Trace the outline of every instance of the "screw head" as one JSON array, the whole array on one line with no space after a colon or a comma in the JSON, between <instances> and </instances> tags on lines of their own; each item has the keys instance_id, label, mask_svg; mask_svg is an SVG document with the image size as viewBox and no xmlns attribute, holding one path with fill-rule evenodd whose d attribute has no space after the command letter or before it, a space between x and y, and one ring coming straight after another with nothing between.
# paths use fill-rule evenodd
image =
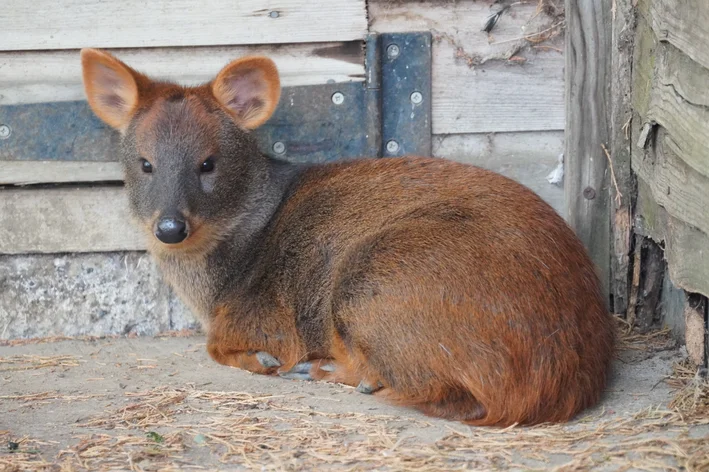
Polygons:
<instances>
[{"instance_id":1,"label":"screw head","mask_svg":"<svg viewBox=\"0 0 709 472\"><path fill-rule=\"evenodd\" d=\"M412 103L417 105L422 103L423 99L423 97L422 93L418 92L414 92L410 95L410 99Z\"/></svg>"},{"instance_id":2,"label":"screw head","mask_svg":"<svg viewBox=\"0 0 709 472\"><path fill-rule=\"evenodd\" d=\"M387 46L387 54L390 59L392 59L397 58L400 53L400 49L398 45L394 44Z\"/></svg>"},{"instance_id":3,"label":"screw head","mask_svg":"<svg viewBox=\"0 0 709 472\"><path fill-rule=\"evenodd\" d=\"M391 140L386 143L386 148L388 152L392 153L396 153L399 149L399 147L400 147L398 142L394 140Z\"/></svg>"},{"instance_id":4,"label":"screw head","mask_svg":"<svg viewBox=\"0 0 709 472\"><path fill-rule=\"evenodd\" d=\"M272 147L273 151L277 154L281 154L285 153L286 148L284 143L279 141L274 143Z\"/></svg>"},{"instance_id":5,"label":"screw head","mask_svg":"<svg viewBox=\"0 0 709 472\"><path fill-rule=\"evenodd\" d=\"M589 200L593 200L596 196L596 191L591 186L587 187L583 190L583 195L585 199Z\"/></svg>"},{"instance_id":6,"label":"screw head","mask_svg":"<svg viewBox=\"0 0 709 472\"><path fill-rule=\"evenodd\" d=\"M10 126L4 124L0 124L0 139L5 139L9 138L12 132Z\"/></svg>"},{"instance_id":7,"label":"screw head","mask_svg":"<svg viewBox=\"0 0 709 472\"><path fill-rule=\"evenodd\" d=\"M336 92L331 96L332 101L335 105L339 105L343 103L345 98L343 94L340 92Z\"/></svg>"},{"instance_id":8,"label":"screw head","mask_svg":"<svg viewBox=\"0 0 709 472\"><path fill-rule=\"evenodd\" d=\"M278 11L270 11L269 16L272 18L278 18L280 15Z\"/></svg>"}]
</instances>

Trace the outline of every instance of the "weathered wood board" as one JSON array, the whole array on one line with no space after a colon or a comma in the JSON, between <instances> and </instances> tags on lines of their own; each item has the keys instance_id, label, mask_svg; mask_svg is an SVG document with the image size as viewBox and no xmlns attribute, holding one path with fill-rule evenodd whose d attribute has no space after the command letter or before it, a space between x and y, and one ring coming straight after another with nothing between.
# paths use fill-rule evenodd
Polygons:
<instances>
[{"instance_id":1,"label":"weathered wood board","mask_svg":"<svg viewBox=\"0 0 709 472\"><path fill-rule=\"evenodd\" d=\"M707 50L699 44L708 30L706 22L696 23L709 14L709 3L692 1L683 3L665 0L643 0L639 4L634 60L633 95L634 114L632 132L635 137L632 149L632 167L638 176L639 188L636 210L636 230L664 243L669 275L673 284L687 291L709 295L709 145L709 68L704 66L702 56ZM674 4L673 11L667 9Z\"/></svg>"},{"instance_id":2,"label":"weathered wood board","mask_svg":"<svg viewBox=\"0 0 709 472\"><path fill-rule=\"evenodd\" d=\"M365 0L329 0L324 3L305 0L281 0L277 2L256 0L227 1L223 0L208 0L197 2L190 0L161 0L153 1L131 0L112 1L90 0L71 0L59 2L52 0L4 0L0 19L0 47L4 50L44 50L73 49L89 46L107 48L145 48L152 47L256 44L362 40L367 31L367 18Z\"/></svg>"},{"instance_id":3,"label":"weathered wood board","mask_svg":"<svg viewBox=\"0 0 709 472\"><path fill-rule=\"evenodd\" d=\"M45 183L71 183L94 182L119 182L123 180L123 171L119 162L55 161L6 161L0 160L0 185L27 185Z\"/></svg>"},{"instance_id":4,"label":"weathered wood board","mask_svg":"<svg viewBox=\"0 0 709 472\"><path fill-rule=\"evenodd\" d=\"M652 22L652 27L659 39L671 43L692 59L705 67L709 68L709 14L709 3L705 0L651 0L650 5L649 16Z\"/></svg>"},{"instance_id":5,"label":"weathered wood board","mask_svg":"<svg viewBox=\"0 0 709 472\"><path fill-rule=\"evenodd\" d=\"M557 27L558 20L537 12L535 4L517 4L502 16L490 36L480 30L491 13L490 3L467 0L452 2L425 1L409 2L394 2L379 0L369 2L370 29L374 32L387 32L431 30L434 38L433 63L433 134L505 132L564 129L564 59L559 45L554 44L536 48L524 39L524 35Z\"/></svg>"},{"instance_id":6,"label":"weathered wood board","mask_svg":"<svg viewBox=\"0 0 709 472\"><path fill-rule=\"evenodd\" d=\"M612 235L611 242L611 281L612 309L614 313L623 314L627 312L630 293L630 259L632 235L632 210L634 206L635 184L631 169L631 151L632 139L630 122L632 117L632 88L633 36L635 32L635 16L632 0L616 0L612 28L611 69L611 91L613 99L611 100L610 141L606 149L610 158L609 167L612 171L610 209Z\"/></svg>"},{"instance_id":7,"label":"weathered wood board","mask_svg":"<svg viewBox=\"0 0 709 472\"><path fill-rule=\"evenodd\" d=\"M565 194L569 222L588 250L598 269L605 294L609 293L610 275L610 178L607 158L602 147L608 145L610 134L610 117L611 37L612 19L609 2L602 0L590 0L582 2L566 0L567 33L566 52L566 82L569 86L566 91L566 109Z\"/></svg>"},{"instance_id":8,"label":"weathered wood board","mask_svg":"<svg viewBox=\"0 0 709 472\"><path fill-rule=\"evenodd\" d=\"M656 203L660 205L672 216L709 234L709 176L703 175L692 168L676 153L671 134L663 129L658 129L655 141L655 149L643 158L633 160L633 169L646 183Z\"/></svg>"},{"instance_id":9,"label":"weathered wood board","mask_svg":"<svg viewBox=\"0 0 709 472\"><path fill-rule=\"evenodd\" d=\"M120 49L110 51L134 68L157 79L176 81L185 85L194 85L211 80L229 61L245 55L264 55L273 59L278 67L283 86L314 85L336 82L364 81L364 55L361 41L344 43L323 43L281 46L243 46L139 49ZM81 76L81 67L78 50L55 51L0 52L0 105L85 100Z\"/></svg>"},{"instance_id":10,"label":"weathered wood board","mask_svg":"<svg viewBox=\"0 0 709 472\"><path fill-rule=\"evenodd\" d=\"M145 249L144 237L132 222L125 192L122 187L91 187L67 189L58 188L38 190L28 189L5 189L0 192L0 254L47 253L119 251L141 250Z\"/></svg>"},{"instance_id":11,"label":"weathered wood board","mask_svg":"<svg viewBox=\"0 0 709 472\"><path fill-rule=\"evenodd\" d=\"M649 187L643 180L638 179L638 197L636 209L636 232L651 237L655 240L664 242L665 252L670 277L673 284L689 292L709 294L709 236L701 230L688 225L683 221L673 217L661 206L656 203Z\"/></svg>"}]
</instances>

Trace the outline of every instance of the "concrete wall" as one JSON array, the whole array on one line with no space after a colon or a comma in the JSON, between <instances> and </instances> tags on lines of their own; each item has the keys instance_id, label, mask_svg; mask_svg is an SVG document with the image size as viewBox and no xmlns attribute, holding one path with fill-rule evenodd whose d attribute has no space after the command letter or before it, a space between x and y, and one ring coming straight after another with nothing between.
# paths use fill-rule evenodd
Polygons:
<instances>
[{"instance_id":1,"label":"concrete wall","mask_svg":"<svg viewBox=\"0 0 709 472\"><path fill-rule=\"evenodd\" d=\"M59 335L73 336L84 335L129 334L150 335L165 331L196 327L194 319L186 308L162 281L156 268L147 254L136 252L83 254L0 256L0 339L39 337Z\"/></svg>"}]
</instances>

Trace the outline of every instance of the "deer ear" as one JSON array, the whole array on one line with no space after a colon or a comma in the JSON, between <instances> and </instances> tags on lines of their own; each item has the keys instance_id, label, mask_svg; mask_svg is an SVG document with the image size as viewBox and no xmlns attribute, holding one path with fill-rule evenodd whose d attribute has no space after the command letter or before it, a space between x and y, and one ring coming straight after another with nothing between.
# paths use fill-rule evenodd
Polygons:
<instances>
[{"instance_id":1,"label":"deer ear","mask_svg":"<svg viewBox=\"0 0 709 472\"><path fill-rule=\"evenodd\" d=\"M95 114L103 121L110 126L121 131L125 131L138 105L139 97L139 92L136 78L139 74L108 53L94 49L81 49L81 57L84 87L90 106Z\"/></svg>"},{"instance_id":2,"label":"deer ear","mask_svg":"<svg viewBox=\"0 0 709 472\"><path fill-rule=\"evenodd\" d=\"M273 113L280 97L280 82L277 69L273 61L265 57L254 57L241 58L230 63L221 70L212 84L212 93L219 103L226 108L235 119L239 125L247 129L255 129L267 121Z\"/></svg>"}]
</instances>

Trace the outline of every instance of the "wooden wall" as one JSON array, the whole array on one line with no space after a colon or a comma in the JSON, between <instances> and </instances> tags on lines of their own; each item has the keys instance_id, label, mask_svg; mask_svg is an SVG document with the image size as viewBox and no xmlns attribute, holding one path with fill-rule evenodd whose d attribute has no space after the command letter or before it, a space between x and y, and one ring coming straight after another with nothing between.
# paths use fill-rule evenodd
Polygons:
<instances>
[{"instance_id":1,"label":"wooden wall","mask_svg":"<svg viewBox=\"0 0 709 472\"><path fill-rule=\"evenodd\" d=\"M632 123L628 131L632 170L637 178L637 200L635 204L635 232L660 244L662 257L666 260L667 276L673 285L689 294L709 295L709 3L703 0L640 0L635 11L635 30L633 40L631 90ZM694 308L688 306L687 325L702 328L703 323L696 325L696 316L701 320L706 314L702 312L693 317ZM642 264L646 263L642 258L636 258Z\"/></svg>"},{"instance_id":2,"label":"wooden wall","mask_svg":"<svg viewBox=\"0 0 709 472\"><path fill-rule=\"evenodd\" d=\"M286 86L364 81L363 39L368 32L431 31L434 37L433 64L433 109L434 155L481 165L511 176L532 188L563 214L563 189L546 178L558 165L563 146L564 106L563 54L559 35L563 27L563 10L539 10L537 4L514 4L500 19L490 35L480 30L494 7L490 1L432 1L332 0L325 1L283 0L276 5L254 0L234 3L221 0L160 2L76 0L69 2L7 0L0 18L0 105L83 100L78 49L87 46L108 48L137 69L157 77L192 84L208 80L230 59L246 54L265 54L275 59ZM130 224L121 182L121 168L114 162L92 162L26 161L21 155L5 156L0 155L0 229L0 253L8 254L141 250L145 245ZM12 133L33 133L16 129Z\"/></svg>"}]
</instances>

